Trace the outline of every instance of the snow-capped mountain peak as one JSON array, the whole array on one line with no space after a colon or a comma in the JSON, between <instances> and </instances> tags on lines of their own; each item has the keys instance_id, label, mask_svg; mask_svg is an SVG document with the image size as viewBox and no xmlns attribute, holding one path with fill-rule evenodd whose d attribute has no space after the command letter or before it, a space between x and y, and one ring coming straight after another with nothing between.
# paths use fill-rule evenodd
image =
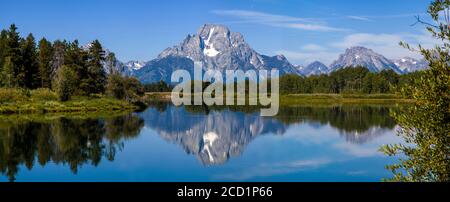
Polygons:
<instances>
[{"instance_id":1,"label":"snow-capped mountain peak","mask_svg":"<svg viewBox=\"0 0 450 202\"><path fill-rule=\"evenodd\" d=\"M281 74L290 73L298 74L297 70L284 56L280 55L271 57L259 54L246 43L242 34L235 32L231 32L226 26L213 24L205 24L199 29L195 35L188 35L180 44L166 49L154 60L150 61L143 67L134 73L142 82L147 83L163 80L170 83L170 73L177 69L184 69L189 71L193 71L193 61L202 61L204 69L225 70L241 70L245 71L250 69L257 70L269 70L273 68L277 68Z\"/></svg>"},{"instance_id":2,"label":"snow-capped mountain peak","mask_svg":"<svg viewBox=\"0 0 450 202\"><path fill-rule=\"evenodd\" d=\"M345 53L341 54L337 60L333 62L330 66L330 71L334 71L341 68L353 67L358 66L362 66L368 68L372 72L381 72L379 71L390 69L394 71L399 74L403 72L394 64L394 63L383 56L377 53L370 49L360 46L357 46L346 49Z\"/></svg>"},{"instance_id":3,"label":"snow-capped mountain peak","mask_svg":"<svg viewBox=\"0 0 450 202\"><path fill-rule=\"evenodd\" d=\"M139 61L130 61L126 63L125 62L125 66L130 70L138 70L145 66L145 62Z\"/></svg>"},{"instance_id":4,"label":"snow-capped mountain peak","mask_svg":"<svg viewBox=\"0 0 450 202\"><path fill-rule=\"evenodd\" d=\"M422 59L423 60L419 60L409 57L404 57L404 58L393 60L395 65L399 67L402 71L406 73L426 69L428 66L428 62Z\"/></svg>"},{"instance_id":5,"label":"snow-capped mountain peak","mask_svg":"<svg viewBox=\"0 0 450 202\"><path fill-rule=\"evenodd\" d=\"M318 61L315 61L313 62L307 66L300 69L298 70L303 74L307 76L316 75L318 75L323 74L328 72L329 69L328 68L326 65Z\"/></svg>"}]
</instances>

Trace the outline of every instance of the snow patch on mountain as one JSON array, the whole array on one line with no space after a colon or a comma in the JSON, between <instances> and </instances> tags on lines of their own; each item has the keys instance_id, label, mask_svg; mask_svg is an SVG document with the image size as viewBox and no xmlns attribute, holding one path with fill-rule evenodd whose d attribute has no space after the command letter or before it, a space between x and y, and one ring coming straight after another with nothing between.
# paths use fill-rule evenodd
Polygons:
<instances>
[{"instance_id":1,"label":"snow patch on mountain","mask_svg":"<svg viewBox=\"0 0 450 202\"><path fill-rule=\"evenodd\" d=\"M312 63L305 67L303 67L299 68L299 70L303 75L307 76L316 75L325 74L328 72L329 68L324 64L318 61L316 61Z\"/></svg>"},{"instance_id":2,"label":"snow patch on mountain","mask_svg":"<svg viewBox=\"0 0 450 202\"><path fill-rule=\"evenodd\" d=\"M125 66L130 70L138 70L145 66L145 62L137 61L130 61L126 63L125 62Z\"/></svg>"},{"instance_id":3,"label":"snow patch on mountain","mask_svg":"<svg viewBox=\"0 0 450 202\"><path fill-rule=\"evenodd\" d=\"M404 57L404 58L393 60L395 65L399 67L404 73L408 73L416 71L424 70L424 69L428 68L428 62L423 59L422 60L418 60L410 57Z\"/></svg>"},{"instance_id":4,"label":"snow patch on mountain","mask_svg":"<svg viewBox=\"0 0 450 202\"><path fill-rule=\"evenodd\" d=\"M204 42L206 46L203 51L203 52L206 56L213 57L220 53L220 52L215 49L214 48L214 44L210 43L211 36L214 32L215 27L212 27L209 33L208 37ZM225 34L224 36L226 36Z\"/></svg>"}]
</instances>

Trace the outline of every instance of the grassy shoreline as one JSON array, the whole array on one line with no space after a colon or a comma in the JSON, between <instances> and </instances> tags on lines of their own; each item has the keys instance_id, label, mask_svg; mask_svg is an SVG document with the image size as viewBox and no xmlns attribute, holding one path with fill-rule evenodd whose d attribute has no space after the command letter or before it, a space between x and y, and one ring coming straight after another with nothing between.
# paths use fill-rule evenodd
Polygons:
<instances>
[{"instance_id":1,"label":"grassy shoreline","mask_svg":"<svg viewBox=\"0 0 450 202\"><path fill-rule=\"evenodd\" d=\"M132 111L138 109L138 106L124 100L120 100L103 95L81 96L74 96L68 101L59 101L58 97L55 92L44 88L32 90L12 88L0 88L0 114L36 114L59 113L71 113L78 112L76 113L97 112L106 112L110 113L124 111Z\"/></svg>"},{"instance_id":2,"label":"grassy shoreline","mask_svg":"<svg viewBox=\"0 0 450 202\"><path fill-rule=\"evenodd\" d=\"M354 105L365 104L390 105L395 104L410 104L415 102L411 99L406 99L398 95L392 94L291 94L287 95L280 95L280 105L294 105L317 104L350 104Z\"/></svg>"},{"instance_id":3,"label":"grassy shoreline","mask_svg":"<svg viewBox=\"0 0 450 202\"><path fill-rule=\"evenodd\" d=\"M64 102L56 101L46 101L42 100L38 101L24 101L5 103L0 104L0 114L22 114L45 113L61 113L84 112L107 112L130 111L135 111L138 107L132 104L125 101L109 98L75 98L69 101Z\"/></svg>"},{"instance_id":4,"label":"grassy shoreline","mask_svg":"<svg viewBox=\"0 0 450 202\"><path fill-rule=\"evenodd\" d=\"M135 111L139 107L123 100L119 100L102 96L97 98L85 97L73 97L70 101L62 102L56 100L36 99L29 99L17 100L9 102L3 102L0 106L0 114L37 114L60 113L84 113L88 112L101 113L105 112L112 113L124 111ZM310 105L340 105L345 104L358 105L377 104L375 105L409 104L413 103L413 100L403 98L394 94L289 94L287 95L280 95L280 105L283 106ZM170 101L171 92L165 92L161 93L146 93L145 98L146 101Z\"/></svg>"},{"instance_id":5,"label":"grassy shoreline","mask_svg":"<svg viewBox=\"0 0 450 202\"><path fill-rule=\"evenodd\" d=\"M86 112L70 112L48 113L26 113L18 114L20 113L6 114L0 114L0 120L4 122L4 121L17 122L25 121L44 122L50 122L54 120L62 118L79 119L96 119L101 118L105 119L113 117L118 117L128 115L131 111L88 111Z\"/></svg>"},{"instance_id":6,"label":"grassy shoreline","mask_svg":"<svg viewBox=\"0 0 450 202\"><path fill-rule=\"evenodd\" d=\"M280 105L290 106L297 105L315 105L320 104L324 105L345 104L352 104L356 105L363 104L378 104L382 105L401 104L411 104L415 102L411 99L406 99L398 95L394 94L288 94L286 95L280 95ZM146 93L146 99L161 101L170 101L171 92L152 93Z\"/></svg>"}]
</instances>

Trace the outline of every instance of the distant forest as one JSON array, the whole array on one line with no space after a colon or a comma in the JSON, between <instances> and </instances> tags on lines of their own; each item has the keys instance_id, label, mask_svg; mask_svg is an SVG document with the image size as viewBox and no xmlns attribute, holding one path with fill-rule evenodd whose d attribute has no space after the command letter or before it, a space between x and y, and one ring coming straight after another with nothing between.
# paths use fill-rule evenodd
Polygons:
<instances>
[{"instance_id":1,"label":"distant forest","mask_svg":"<svg viewBox=\"0 0 450 202\"><path fill-rule=\"evenodd\" d=\"M402 75L397 74L392 70L384 70L378 73L370 72L366 67L354 67L350 68L343 68L328 74L316 75L305 77L290 74L281 76L280 81L280 92L284 94L305 93L333 93L337 94L342 93L362 93L367 94L390 93L400 92L402 86L411 85L415 85L414 82L422 75L421 71L411 73Z\"/></svg>"},{"instance_id":2,"label":"distant forest","mask_svg":"<svg viewBox=\"0 0 450 202\"><path fill-rule=\"evenodd\" d=\"M300 94L323 93L328 93L339 94L346 93L369 94L392 93L399 93L403 86L408 86L415 85L415 81L422 75L422 71L419 71L402 75L397 74L391 70L384 70L378 73L370 72L366 67L353 67L351 68L343 68L328 74L315 75L307 77L305 77L295 74L287 74L280 76L279 80L280 84L280 93L285 94ZM163 81L158 82L145 85L145 91L150 92L171 92L172 86ZM204 83L203 88L210 84L208 83Z\"/></svg>"}]
</instances>

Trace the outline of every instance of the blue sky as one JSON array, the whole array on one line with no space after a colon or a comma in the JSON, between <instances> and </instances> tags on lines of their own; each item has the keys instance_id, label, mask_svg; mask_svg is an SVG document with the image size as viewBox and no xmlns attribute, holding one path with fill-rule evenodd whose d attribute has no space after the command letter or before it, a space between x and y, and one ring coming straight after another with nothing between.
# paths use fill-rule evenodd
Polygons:
<instances>
[{"instance_id":1,"label":"blue sky","mask_svg":"<svg viewBox=\"0 0 450 202\"><path fill-rule=\"evenodd\" d=\"M46 37L51 40L62 39L72 40L77 39L83 44L98 38L105 47L116 53L119 60L149 60L154 58L165 48L178 44L189 34L196 33L198 28L206 23L224 24L235 32L241 32L247 41L256 51L267 55L284 54L292 63L305 65L314 60L319 60L328 64L347 48L351 46L362 45L373 49L389 58L397 58L405 56L419 57L398 46L398 42L402 40L415 44L433 45L433 41L422 26L409 26L415 22L415 14L425 17L429 0L381 0L373 1L351 0L288 0L284 1L270 0L195 0L191 1L175 0L155 1L133 0L79 0L75 1L63 0L0 0L0 28L7 28L11 23L15 23L23 35L32 32L36 38Z\"/></svg>"}]
</instances>

